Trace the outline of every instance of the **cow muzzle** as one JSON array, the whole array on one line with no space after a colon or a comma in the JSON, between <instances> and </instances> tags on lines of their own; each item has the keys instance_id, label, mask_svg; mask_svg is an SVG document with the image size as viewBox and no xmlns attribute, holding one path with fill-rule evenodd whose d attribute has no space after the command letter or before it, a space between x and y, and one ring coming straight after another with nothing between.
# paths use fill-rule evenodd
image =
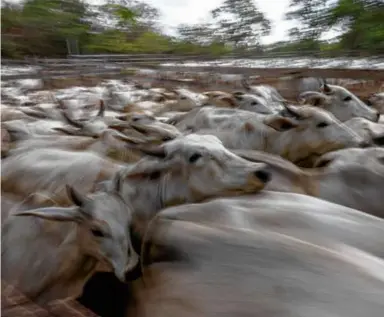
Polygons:
<instances>
[{"instance_id":1,"label":"cow muzzle","mask_svg":"<svg viewBox=\"0 0 384 317\"><path fill-rule=\"evenodd\" d=\"M266 169L262 170L258 170L254 172L253 173L255 177L263 183L265 184L268 183L271 179L272 175L270 171Z\"/></svg>"},{"instance_id":2,"label":"cow muzzle","mask_svg":"<svg viewBox=\"0 0 384 317\"><path fill-rule=\"evenodd\" d=\"M360 148L367 148L372 146L372 143L368 141L365 140L361 142L358 144L359 149Z\"/></svg>"}]
</instances>

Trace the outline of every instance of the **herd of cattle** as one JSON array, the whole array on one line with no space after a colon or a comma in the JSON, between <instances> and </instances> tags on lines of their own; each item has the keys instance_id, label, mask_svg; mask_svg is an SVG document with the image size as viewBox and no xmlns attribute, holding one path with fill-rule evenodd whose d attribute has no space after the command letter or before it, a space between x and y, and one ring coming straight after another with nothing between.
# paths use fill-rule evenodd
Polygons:
<instances>
[{"instance_id":1,"label":"herd of cattle","mask_svg":"<svg viewBox=\"0 0 384 317\"><path fill-rule=\"evenodd\" d=\"M110 80L94 88L77 87L54 91L36 90L25 81L2 87L1 124L1 278L12 284L42 306L56 299L75 298L101 316L271 316L314 317L320 316L383 317L384 307L384 122L384 93L378 93L364 102L343 87L324 83L318 91L305 91L299 95L296 103L287 102L272 86L251 86L244 80L242 90L233 92L211 91L196 93L184 88L168 89L142 86L136 83ZM104 277L117 280L108 284Z\"/></svg>"}]
</instances>

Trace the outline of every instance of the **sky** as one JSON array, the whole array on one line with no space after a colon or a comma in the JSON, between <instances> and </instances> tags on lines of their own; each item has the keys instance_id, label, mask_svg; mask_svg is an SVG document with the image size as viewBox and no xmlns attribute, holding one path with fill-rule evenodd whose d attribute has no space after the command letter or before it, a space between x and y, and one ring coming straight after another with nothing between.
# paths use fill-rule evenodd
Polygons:
<instances>
[{"instance_id":1,"label":"sky","mask_svg":"<svg viewBox=\"0 0 384 317\"><path fill-rule=\"evenodd\" d=\"M180 24L191 24L209 21L210 11L221 5L224 0L141 0L159 9L161 13L160 22L165 32L171 35L176 35L175 29ZM262 37L261 41L264 44L269 44L274 42L288 40L288 30L292 27L296 26L295 22L285 20L284 16L288 9L290 0L253 0L259 10L265 14L268 19L272 22L272 29L269 36ZM94 4L101 4L105 2L102 0L87 0L87 2Z\"/></svg>"},{"instance_id":2,"label":"sky","mask_svg":"<svg viewBox=\"0 0 384 317\"><path fill-rule=\"evenodd\" d=\"M146 0L146 2L158 8L162 12L161 22L164 26L164 31L171 33L178 24L185 23L190 24L202 22L208 19L210 11L220 6L223 0ZM270 35L262 38L263 44L267 44L288 39L287 36L288 30L295 25L295 23L284 19L285 12L287 12L290 0L254 0L255 3L259 10L264 13L269 20L272 21L272 31Z\"/></svg>"}]
</instances>

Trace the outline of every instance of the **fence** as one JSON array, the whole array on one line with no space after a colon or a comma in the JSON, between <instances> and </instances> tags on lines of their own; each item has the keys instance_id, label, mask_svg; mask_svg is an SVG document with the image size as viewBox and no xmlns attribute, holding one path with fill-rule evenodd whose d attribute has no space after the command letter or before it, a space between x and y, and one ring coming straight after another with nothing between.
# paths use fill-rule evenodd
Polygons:
<instances>
[{"instance_id":1,"label":"fence","mask_svg":"<svg viewBox=\"0 0 384 317\"><path fill-rule=\"evenodd\" d=\"M178 82L188 86L222 89L229 88L238 88L221 78L229 75L251 77L251 83L259 84L273 82L277 79L292 82L287 90L294 95L297 81L305 77L330 78L339 78L374 81L379 88L384 80L384 68L378 68L384 64L384 56L370 57L369 62L365 68L349 68L356 62L357 58L347 58L336 61L326 57L306 56L304 65L295 66L295 60L304 60L303 56L283 54L270 54L268 60L259 56L246 57L247 61L264 63L263 67L249 67L231 66L245 55L233 55L217 58L211 56L193 55L141 54L139 55L69 55L67 59L27 58L19 61L4 59L0 60L3 65L23 65L33 66L33 70L15 74L2 74L2 81L24 79L42 79L48 88L64 88L61 83L57 85L51 82L67 82L63 85L81 85L88 81L92 85L104 78L117 78L155 80L161 81L162 85L167 82L173 85ZM332 67L328 67L323 63L332 61ZM77 78L70 83L68 79ZM286 64L293 65L287 68Z\"/></svg>"},{"instance_id":2,"label":"fence","mask_svg":"<svg viewBox=\"0 0 384 317\"><path fill-rule=\"evenodd\" d=\"M384 64L384 56L370 57L371 65L364 69L348 69L357 60L352 58L346 58L338 61L336 67L324 67L321 63L327 58L316 55L296 55L286 53L282 54L271 53L267 56L256 55L251 57L242 55L231 55L219 58L200 55L185 55L181 56L162 54L118 55L70 55L65 59L29 58L22 60L1 59L1 64L6 65L28 65L37 67L36 71L28 73L15 75L3 75L1 80L9 80L29 78L49 78L59 76L74 76L113 73L129 72L136 68L145 68L160 71L191 72L201 72L263 76L286 76L305 77L309 76L360 79L382 80L384 76L384 69L372 69L377 61ZM230 63L245 57L250 61L270 59L270 63L262 67L246 67L220 66L219 63ZM306 59L306 65L298 67L276 67L276 59L289 59L288 64L294 59ZM207 66L189 66L185 63L205 64Z\"/></svg>"}]
</instances>

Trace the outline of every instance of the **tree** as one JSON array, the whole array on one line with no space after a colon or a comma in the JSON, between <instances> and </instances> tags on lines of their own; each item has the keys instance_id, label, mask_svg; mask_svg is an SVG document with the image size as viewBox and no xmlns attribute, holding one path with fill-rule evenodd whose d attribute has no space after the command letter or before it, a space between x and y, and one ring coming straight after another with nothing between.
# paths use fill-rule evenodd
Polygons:
<instances>
[{"instance_id":1,"label":"tree","mask_svg":"<svg viewBox=\"0 0 384 317\"><path fill-rule=\"evenodd\" d=\"M177 29L179 37L183 41L199 45L208 45L215 40L214 36L215 30L213 26L209 23L204 23L200 24L188 25L184 24L180 25Z\"/></svg>"},{"instance_id":2,"label":"tree","mask_svg":"<svg viewBox=\"0 0 384 317\"><path fill-rule=\"evenodd\" d=\"M208 30L208 25L192 25L178 38L172 38L162 33L157 24L157 20L160 14L158 10L143 2L135 0L109 0L106 4L95 6L81 0L27 0L19 4L2 2L2 52L2 57L20 58L24 56L30 56L63 57L67 55L67 39L77 40L81 53L157 53L222 54L228 52L228 47L212 36L214 32L213 28Z\"/></svg>"},{"instance_id":3,"label":"tree","mask_svg":"<svg viewBox=\"0 0 384 317\"><path fill-rule=\"evenodd\" d=\"M339 0L334 7L330 9L328 21L330 25L338 25L341 30L340 42L343 47L347 49L380 50L384 53L384 2L379 0Z\"/></svg>"},{"instance_id":4,"label":"tree","mask_svg":"<svg viewBox=\"0 0 384 317\"><path fill-rule=\"evenodd\" d=\"M287 20L296 20L300 23L300 27L291 29L289 33L290 37L298 41L304 40L310 40L315 41L319 39L323 32L328 29L323 27L326 26L327 20L326 16L328 11L329 4L331 0L291 0L290 6L289 6L291 10L286 13Z\"/></svg>"},{"instance_id":5,"label":"tree","mask_svg":"<svg viewBox=\"0 0 384 317\"><path fill-rule=\"evenodd\" d=\"M89 28L89 24L85 22L86 8L84 4L78 0L26 0L22 6L10 10L2 11L2 34L9 31L9 25L19 30L20 37L6 38L6 47L10 45L29 55L42 55L43 52L48 52L52 55L61 55L66 53L66 38L72 38L79 39L87 36ZM11 54L12 52L5 52L2 49L2 53ZM12 20L11 24L7 23Z\"/></svg>"},{"instance_id":6,"label":"tree","mask_svg":"<svg viewBox=\"0 0 384 317\"><path fill-rule=\"evenodd\" d=\"M333 47L344 49L358 49L373 52L379 50L384 50L384 2L381 0L291 0L290 6L291 10L286 14L286 18L290 20L297 20L300 24L299 28L294 28L290 30L290 37L300 43L306 43L307 48L320 49L321 46L319 40L322 35L331 28L338 30L340 34L338 45Z\"/></svg>"},{"instance_id":7,"label":"tree","mask_svg":"<svg viewBox=\"0 0 384 317\"><path fill-rule=\"evenodd\" d=\"M214 35L227 43L232 45L236 48L258 46L260 45L260 37L269 34L271 27L270 22L257 8L252 0L225 0L222 5L211 12L213 18L218 27L215 30Z\"/></svg>"}]
</instances>

